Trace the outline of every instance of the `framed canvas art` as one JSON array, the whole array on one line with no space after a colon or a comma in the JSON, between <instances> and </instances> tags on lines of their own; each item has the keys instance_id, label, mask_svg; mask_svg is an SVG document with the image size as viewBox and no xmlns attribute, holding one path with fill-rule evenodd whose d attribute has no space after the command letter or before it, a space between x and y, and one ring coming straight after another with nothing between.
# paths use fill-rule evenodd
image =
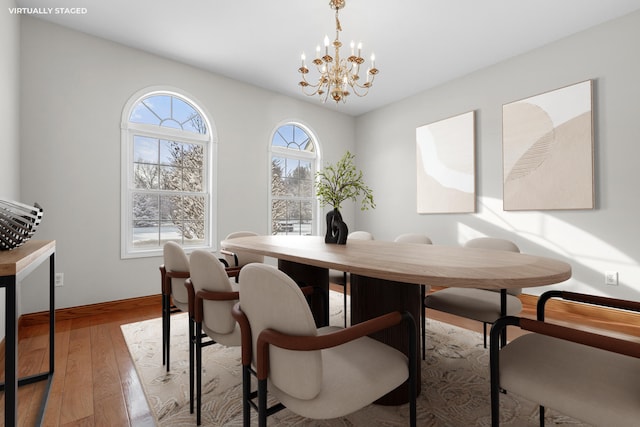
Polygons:
<instances>
[{"instance_id":1,"label":"framed canvas art","mask_svg":"<svg viewBox=\"0 0 640 427\"><path fill-rule=\"evenodd\" d=\"M426 213L462 213L475 212L475 110L433 123L416 128L417 190L417 212L421 214Z\"/></svg>"},{"instance_id":2,"label":"framed canvas art","mask_svg":"<svg viewBox=\"0 0 640 427\"><path fill-rule=\"evenodd\" d=\"M594 177L592 80L583 82L503 105L503 210L593 209L594 205Z\"/></svg>"}]
</instances>

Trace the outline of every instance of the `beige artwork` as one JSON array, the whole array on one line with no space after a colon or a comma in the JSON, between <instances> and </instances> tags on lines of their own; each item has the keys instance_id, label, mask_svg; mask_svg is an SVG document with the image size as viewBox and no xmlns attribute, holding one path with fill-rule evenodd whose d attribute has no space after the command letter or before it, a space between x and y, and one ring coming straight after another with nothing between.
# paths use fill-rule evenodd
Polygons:
<instances>
[{"instance_id":1,"label":"beige artwork","mask_svg":"<svg viewBox=\"0 0 640 427\"><path fill-rule=\"evenodd\" d=\"M466 113L416 128L417 164L417 213L466 213L475 211L475 111Z\"/></svg>"},{"instance_id":2,"label":"beige artwork","mask_svg":"<svg viewBox=\"0 0 640 427\"><path fill-rule=\"evenodd\" d=\"M503 205L505 210L592 209L594 205L592 90L592 81L590 80L550 92L503 105L503 154L504 184Z\"/></svg>"}]
</instances>

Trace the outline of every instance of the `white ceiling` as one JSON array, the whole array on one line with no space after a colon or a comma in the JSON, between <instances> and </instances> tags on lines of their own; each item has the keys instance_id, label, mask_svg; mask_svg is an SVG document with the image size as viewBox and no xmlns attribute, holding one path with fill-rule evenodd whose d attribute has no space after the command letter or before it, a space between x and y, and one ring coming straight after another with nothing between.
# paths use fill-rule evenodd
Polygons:
<instances>
[{"instance_id":1,"label":"white ceiling","mask_svg":"<svg viewBox=\"0 0 640 427\"><path fill-rule=\"evenodd\" d=\"M544 45L598 24L640 9L640 0L347 0L345 8L339 12L343 29L340 38L347 50L352 39L364 43L363 56L368 62L372 49L376 56L376 66L380 72L368 96L360 98L351 95L345 105L327 101L326 107L356 116L458 77ZM326 0L59 0L16 0L17 7L85 7L88 13L81 15L51 14L40 17L58 24L205 69L231 78L321 105L319 98L303 96L298 85L301 52L313 58L316 45L321 44L326 33L332 39L335 33L334 14Z\"/></svg>"}]
</instances>

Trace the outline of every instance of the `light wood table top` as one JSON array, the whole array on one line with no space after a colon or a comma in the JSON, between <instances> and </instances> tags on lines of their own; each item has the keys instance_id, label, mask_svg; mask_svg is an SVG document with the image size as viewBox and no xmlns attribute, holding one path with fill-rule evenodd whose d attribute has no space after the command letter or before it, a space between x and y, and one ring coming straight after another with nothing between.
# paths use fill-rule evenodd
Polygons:
<instances>
[{"instance_id":1,"label":"light wood table top","mask_svg":"<svg viewBox=\"0 0 640 427\"><path fill-rule=\"evenodd\" d=\"M233 251L244 251L308 265L338 270L369 277L407 283L451 287L479 287L489 289L525 288L558 283L571 278L571 267L568 263L549 258L512 252L438 245L400 243L377 240L349 240L346 245L326 244L323 236L252 236L225 240L221 243L223 248Z\"/></svg>"},{"instance_id":2,"label":"light wood table top","mask_svg":"<svg viewBox=\"0 0 640 427\"><path fill-rule=\"evenodd\" d=\"M32 264L36 264L48 258L55 250L55 240L29 240L21 246L11 250L0 251L0 276L16 276L22 274L26 274L25 269L27 271Z\"/></svg>"}]
</instances>

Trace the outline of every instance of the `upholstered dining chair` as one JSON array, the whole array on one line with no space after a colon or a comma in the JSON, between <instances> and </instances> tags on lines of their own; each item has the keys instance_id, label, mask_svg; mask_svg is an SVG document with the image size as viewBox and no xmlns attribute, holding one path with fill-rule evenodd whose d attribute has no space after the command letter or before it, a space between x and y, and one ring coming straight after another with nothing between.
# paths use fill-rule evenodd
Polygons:
<instances>
[{"instance_id":1,"label":"upholstered dining chair","mask_svg":"<svg viewBox=\"0 0 640 427\"><path fill-rule=\"evenodd\" d=\"M189 297L187 288L184 285L185 281L190 275L190 265L188 257L180 245L175 242L169 241L163 245L163 258L164 264L160 266L161 277L162 313L162 333L163 355L163 365L165 365L168 373L170 370L170 332L171 314L177 312L189 312ZM189 315L189 337L193 332L193 326Z\"/></svg>"},{"instance_id":2,"label":"upholstered dining chair","mask_svg":"<svg viewBox=\"0 0 640 427\"><path fill-rule=\"evenodd\" d=\"M411 425L416 426L416 333L414 320L409 313L392 312L347 328L332 327L316 328L315 321L302 291L292 279L274 267L266 264L249 264L240 273L240 302L233 308L233 314L240 325L242 334L243 408L244 425L249 426L251 406L258 410L259 427L267 426L267 416L285 407L301 416L314 419L330 419L350 414L373 402L409 380L409 406ZM402 352L366 336L400 323L406 324L410 343L407 357ZM257 377L257 404L252 396L252 374ZM267 409L267 392L271 393L279 402Z\"/></svg>"},{"instance_id":3,"label":"upholstered dining chair","mask_svg":"<svg viewBox=\"0 0 640 427\"><path fill-rule=\"evenodd\" d=\"M240 329L231 314L232 307L238 300L237 282L230 280L222 262L212 253L201 250L195 250L191 255L191 277L186 280L185 286L192 289L193 300L193 321L195 333L191 335L195 354L195 368L193 364L193 358L190 359L190 374L192 379L195 370L197 425L201 425L202 387L202 347L218 343L228 347L241 345ZM211 339L205 341L206 336Z\"/></svg>"},{"instance_id":4,"label":"upholstered dining chair","mask_svg":"<svg viewBox=\"0 0 640 427\"><path fill-rule=\"evenodd\" d=\"M499 427L500 399L503 391L515 394L540 405L539 422L541 427L545 424L545 407L552 408L562 413L592 425L625 427L638 426L640 418L640 343L635 336L595 332L576 325L561 325L545 322L545 303L553 298L560 298L579 305L588 304L594 312L606 310L607 318L617 317L619 326L625 325L626 319L637 324L637 314L640 310L640 302L623 300L563 291L547 291L538 299L537 320L514 317L504 317L495 322L491 330L490 340L491 413L493 427ZM504 329L511 324L529 332L518 337L501 348L498 343Z\"/></svg>"},{"instance_id":5,"label":"upholstered dining chair","mask_svg":"<svg viewBox=\"0 0 640 427\"><path fill-rule=\"evenodd\" d=\"M473 288L446 288L432 293L423 299L425 308L436 310L482 322L484 335L484 346L487 347L487 325L492 324L503 315L517 316L522 310L522 304L518 296L522 289L508 289L506 297L506 307L502 307L500 290L489 290ZM471 248L480 248L516 252L520 252L518 246L509 240L489 237L480 237L468 241L464 246Z\"/></svg>"},{"instance_id":6,"label":"upholstered dining chair","mask_svg":"<svg viewBox=\"0 0 640 427\"><path fill-rule=\"evenodd\" d=\"M394 240L394 242L404 243L427 244L432 244L432 240L427 236L423 234L415 233L405 233L397 236ZM422 347L422 355L423 361L426 357L426 344L425 340L426 336L426 319L424 311L421 314L421 321L422 339L421 343ZM429 284L422 284L421 287L421 301L425 301L426 293L429 288Z\"/></svg>"},{"instance_id":7,"label":"upholstered dining chair","mask_svg":"<svg viewBox=\"0 0 640 427\"><path fill-rule=\"evenodd\" d=\"M264 263L264 257L265 256L242 251L230 251L223 247L220 251L227 263L228 267L240 269L245 265L253 262ZM226 236L225 240L242 237L257 236L259 235L257 233L249 231L237 231L231 233Z\"/></svg>"},{"instance_id":8,"label":"upholstered dining chair","mask_svg":"<svg viewBox=\"0 0 640 427\"><path fill-rule=\"evenodd\" d=\"M347 272L344 272L336 270L329 270L329 278L330 282L343 287L344 313L344 327L347 327L347 296L348 276ZM348 234L347 242L349 239L360 240L374 240L374 237L372 233L365 231L355 231Z\"/></svg>"}]
</instances>

